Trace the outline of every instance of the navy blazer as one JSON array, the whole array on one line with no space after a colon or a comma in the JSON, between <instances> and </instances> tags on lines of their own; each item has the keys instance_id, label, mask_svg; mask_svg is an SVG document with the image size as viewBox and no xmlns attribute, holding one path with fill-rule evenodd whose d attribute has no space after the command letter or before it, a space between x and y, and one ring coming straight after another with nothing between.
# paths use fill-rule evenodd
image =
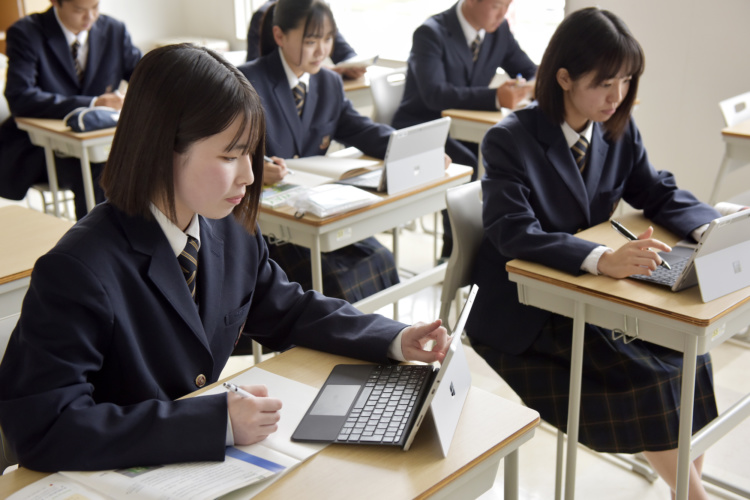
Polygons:
<instances>
[{"instance_id":1,"label":"navy blazer","mask_svg":"<svg viewBox=\"0 0 750 500\"><path fill-rule=\"evenodd\" d=\"M261 97L266 117L266 154L286 158L325 155L331 141L335 140L347 146L353 146L370 156L384 158L392 127L374 122L356 111L349 100L345 97L341 78L335 73L325 68L311 76L302 115L298 117L293 96L281 60L281 52L277 50L252 62L239 66L240 71L246 76Z\"/></svg>"},{"instance_id":2,"label":"navy blazer","mask_svg":"<svg viewBox=\"0 0 750 500\"><path fill-rule=\"evenodd\" d=\"M251 17L247 37L247 49L246 62L252 61L260 57L260 42L262 22L265 13L276 0L268 0L255 11ZM330 57L334 64L351 58L357 55L351 46L346 41L338 30L335 35L333 49Z\"/></svg>"},{"instance_id":3,"label":"navy blazer","mask_svg":"<svg viewBox=\"0 0 750 500\"><path fill-rule=\"evenodd\" d=\"M502 352L520 354L533 343L551 313L518 303L517 284L509 281L505 266L509 260L520 258L579 275L584 260L598 244L577 238L575 233L608 220L621 200L644 212L645 217L685 238L695 229L719 216L713 208L700 202L689 192L677 188L674 178L668 171L656 171L649 161L638 129L631 118L622 138L616 141L605 138L602 124L594 123L586 168L583 177L577 167L559 124L551 122L534 103L525 109L515 112L490 129L481 144L486 173L482 181L484 237L475 260L474 278L480 289L466 329L471 338Z\"/></svg>"},{"instance_id":4,"label":"navy blazer","mask_svg":"<svg viewBox=\"0 0 750 500\"><path fill-rule=\"evenodd\" d=\"M40 471L105 469L174 462L224 460L228 405L224 394L172 401L197 389L199 375L204 375L207 383L216 382L242 331L275 351L298 345L387 364L389 344L406 325L375 315L363 315L343 300L327 298L315 292L303 292L298 284L288 282L282 270L270 259L260 231L251 236L231 216L217 221L200 218L201 243L197 281L198 306L193 302L172 249L157 221L126 215L108 203L101 204L76 224L50 252L36 262L17 328L13 331L0 370L0 424L23 466Z\"/></svg>"},{"instance_id":5,"label":"navy blazer","mask_svg":"<svg viewBox=\"0 0 750 500\"><path fill-rule=\"evenodd\" d=\"M0 196L12 199L22 199L31 185L41 177L46 178L46 167L42 155L33 155L34 160L30 160L30 151L34 150L27 133L16 128L14 117L56 118L61 119L75 108L89 106L95 97L118 88L121 80L128 80L141 56L140 50L134 47L123 23L102 14L90 29L88 37L89 48L83 82L79 83L70 49L52 8L45 12L29 15L16 22L7 30L7 46L8 64L5 94L12 115L0 128Z\"/></svg>"},{"instance_id":6,"label":"navy blazer","mask_svg":"<svg viewBox=\"0 0 750 500\"><path fill-rule=\"evenodd\" d=\"M412 48L408 60L408 67L404 95L393 120L393 127L401 128L440 118L442 110L451 108L485 110L496 110L496 90L488 87L498 67L503 68L514 79L519 72L526 79L534 78L536 71L536 66L520 47L510 30L506 19L494 33L486 33L476 63L472 60L472 54L458 20L457 4L449 9L428 19L414 32Z\"/></svg>"}]
</instances>

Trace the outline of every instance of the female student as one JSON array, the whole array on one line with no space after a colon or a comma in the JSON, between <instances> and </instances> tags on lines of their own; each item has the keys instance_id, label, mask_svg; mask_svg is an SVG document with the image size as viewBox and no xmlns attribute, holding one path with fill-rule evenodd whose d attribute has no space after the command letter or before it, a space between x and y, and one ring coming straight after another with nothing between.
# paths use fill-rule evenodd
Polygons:
<instances>
[{"instance_id":1,"label":"female student","mask_svg":"<svg viewBox=\"0 0 750 500\"><path fill-rule=\"evenodd\" d=\"M233 393L175 400L217 379L239 336L246 333L276 351L296 345L387 363L389 359L440 360L447 349L446 333L439 322L407 326L376 315L363 315L344 301L301 290L271 260L256 224L262 180L264 119L259 97L241 73L213 51L188 45L171 45L147 53L133 74L102 181L108 199L70 230L50 252L37 261L19 319L0 368L0 424L23 466L40 471L106 469L175 462L223 460L226 444L253 444L275 431L283 404L263 387L244 387L256 397L242 398ZM421 349L430 338L437 341L432 353Z\"/></svg>"},{"instance_id":2,"label":"female student","mask_svg":"<svg viewBox=\"0 0 750 500\"><path fill-rule=\"evenodd\" d=\"M344 94L341 77L322 66L332 49L336 27L330 8L322 0L279 0L268 8L261 31L261 58L239 67L260 95L266 114L268 132L265 151L274 157L275 164L266 164L267 183L278 181L287 173L281 158L303 157L326 154L332 140L356 147L369 156L384 158L392 127L378 124L356 112ZM326 295L354 302L397 283L399 279L392 253L371 237L338 250L322 254L323 290ZM270 256L282 267L291 280L298 281L306 290L312 287L309 250L290 243L269 245Z\"/></svg>"},{"instance_id":3,"label":"female student","mask_svg":"<svg viewBox=\"0 0 750 500\"><path fill-rule=\"evenodd\" d=\"M556 427L566 430L572 319L520 304L516 285L508 280L505 262L518 257L576 274L587 272L621 278L634 274L648 274L662 262L656 251L670 251L667 245L653 238L651 228L616 251L576 238L575 233L608 220L621 200L644 212L645 216L682 237L699 237L705 225L720 214L675 185L674 177L666 171L656 171L650 163L631 112L644 66L643 50L620 19L608 11L590 7L573 13L560 24L547 47L536 78L536 103L507 117L488 132L482 145L487 173L482 183L485 236L475 261L474 278L480 289L467 330L473 346L525 401ZM674 491L682 354L638 339L628 344L612 340L609 331L586 324L582 393L580 442L600 452L643 453ZM693 430L698 430L717 415L709 355L699 357ZM703 459L694 461L690 479L690 498L705 498L699 479ZM583 159L578 159L579 151L586 150Z\"/></svg>"}]
</instances>

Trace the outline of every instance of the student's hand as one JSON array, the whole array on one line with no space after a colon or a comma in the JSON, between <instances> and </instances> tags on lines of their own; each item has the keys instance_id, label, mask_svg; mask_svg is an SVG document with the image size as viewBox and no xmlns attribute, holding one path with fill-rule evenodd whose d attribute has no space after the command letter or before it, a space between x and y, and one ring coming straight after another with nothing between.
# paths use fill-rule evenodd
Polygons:
<instances>
[{"instance_id":1,"label":"student's hand","mask_svg":"<svg viewBox=\"0 0 750 500\"><path fill-rule=\"evenodd\" d=\"M334 66L330 68L335 72L342 76L342 78L346 79L353 80L360 78L365 74L367 70L365 66L360 67L338 68Z\"/></svg>"},{"instance_id":2,"label":"student's hand","mask_svg":"<svg viewBox=\"0 0 750 500\"><path fill-rule=\"evenodd\" d=\"M266 387L262 385L241 387L254 396L250 398L241 396L232 392L227 393L228 403L228 411L235 443L239 445L249 445L261 441L278 429L277 423L280 418L281 400L268 397L268 392Z\"/></svg>"},{"instance_id":3,"label":"student's hand","mask_svg":"<svg viewBox=\"0 0 750 500\"><path fill-rule=\"evenodd\" d=\"M530 86L523 80L508 80L499 87L497 89L497 98L502 108L516 109L520 103L530 95Z\"/></svg>"},{"instance_id":4,"label":"student's hand","mask_svg":"<svg viewBox=\"0 0 750 500\"><path fill-rule=\"evenodd\" d=\"M444 168L447 170L451 164L452 163L452 159L446 154L444 152Z\"/></svg>"},{"instance_id":5,"label":"student's hand","mask_svg":"<svg viewBox=\"0 0 750 500\"><path fill-rule=\"evenodd\" d=\"M264 162L263 179L264 184L271 185L281 181L289 172L283 159L275 156L271 157L274 163Z\"/></svg>"},{"instance_id":6,"label":"student's hand","mask_svg":"<svg viewBox=\"0 0 750 500\"><path fill-rule=\"evenodd\" d=\"M650 276L652 271L656 269L662 260L657 251L671 252L671 247L660 241L652 238L653 227L649 227L645 232L638 236L638 239L625 244L617 250L605 252L600 258L598 264L599 273L615 278L624 278L634 274L641 274Z\"/></svg>"},{"instance_id":7,"label":"student's hand","mask_svg":"<svg viewBox=\"0 0 750 500\"><path fill-rule=\"evenodd\" d=\"M427 324L419 322L405 329L402 335L402 353L406 360L411 361L418 361L430 363L436 361L440 361L444 358L450 343L448 338L447 331L442 325L442 321L438 319L431 323ZM424 350L425 346L431 341L435 341L434 345L430 351Z\"/></svg>"},{"instance_id":8,"label":"student's hand","mask_svg":"<svg viewBox=\"0 0 750 500\"><path fill-rule=\"evenodd\" d=\"M124 100L124 95L117 91L114 92L110 92L103 94L96 98L94 102L94 106L104 106L119 110L122 108Z\"/></svg>"}]
</instances>

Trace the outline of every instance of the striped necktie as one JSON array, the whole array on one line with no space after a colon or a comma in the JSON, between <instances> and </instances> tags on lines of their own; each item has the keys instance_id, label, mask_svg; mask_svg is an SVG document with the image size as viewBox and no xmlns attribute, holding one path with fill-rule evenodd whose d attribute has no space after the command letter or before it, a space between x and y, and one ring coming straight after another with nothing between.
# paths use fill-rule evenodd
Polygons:
<instances>
[{"instance_id":1,"label":"striped necktie","mask_svg":"<svg viewBox=\"0 0 750 500\"><path fill-rule=\"evenodd\" d=\"M586 155L589 144L588 140L583 136L579 136L578 140L571 149L575 160L580 172L582 173L586 166L587 159Z\"/></svg>"},{"instance_id":2,"label":"striped necktie","mask_svg":"<svg viewBox=\"0 0 750 500\"><path fill-rule=\"evenodd\" d=\"M306 87L305 83L300 81L292 90L297 111L297 115L301 116L303 109L305 101L306 91Z\"/></svg>"},{"instance_id":3,"label":"striped necktie","mask_svg":"<svg viewBox=\"0 0 750 500\"><path fill-rule=\"evenodd\" d=\"M83 69L79 60L78 55L80 47L80 42L76 39L71 46L71 53L74 63L76 75L78 80L79 84L82 82L83 76Z\"/></svg>"},{"instance_id":4,"label":"striped necktie","mask_svg":"<svg viewBox=\"0 0 750 500\"><path fill-rule=\"evenodd\" d=\"M198 260L198 243L197 239L189 235L186 246L177 258L188 286L191 295L195 300L196 292L196 281Z\"/></svg>"},{"instance_id":5,"label":"striped necktie","mask_svg":"<svg viewBox=\"0 0 750 500\"><path fill-rule=\"evenodd\" d=\"M473 62L476 62L478 58L481 45L482 41L478 32L474 40L472 41L470 49L471 49L473 60Z\"/></svg>"}]
</instances>

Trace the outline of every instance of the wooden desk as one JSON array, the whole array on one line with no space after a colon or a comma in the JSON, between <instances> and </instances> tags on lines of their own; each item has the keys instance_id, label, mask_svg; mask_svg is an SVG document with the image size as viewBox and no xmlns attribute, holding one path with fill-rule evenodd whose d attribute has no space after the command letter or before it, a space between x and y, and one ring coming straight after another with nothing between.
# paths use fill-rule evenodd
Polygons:
<instances>
[{"instance_id":1,"label":"wooden desk","mask_svg":"<svg viewBox=\"0 0 750 500\"><path fill-rule=\"evenodd\" d=\"M750 120L722 129L722 138L725 144L725 150L721 165L709 200L709 204L715 204L718 200L719 190L724 179L727 174L744 166L750 164Z\"/></svg>"},{"instance_id":2,"label":"wooden desk","mask_svg":"<svg viewBox=\"0 0 750 500\"><path fill-rule=\"evenodd\" d=\"M589 323L612 330L620 330L627 337L635 337L683 352L683 373L681 393L677 487L677 500L687 500L688 472L690 463L732 428L750 415L750 393L695 435L691 436L697 355L707 353L750 323L750 287L706 303L701 302L699 290L695 287L676 293L658 286L630 279L619 280L587 274L575 276L537 264L514 259L507 264L510 280L518 282L519 302L574 318L573 331L568 429L568 443L577 443L578 439L584 324ZM578 237L616 248L625 242L606 222L579 233ZM574 499L576 446L568 446L566 463L565 498ZM639 214L624 217L620 220L638 235L651 224ZM669 244L674 244L678 238L655 225L655 237Z\"/></svg>"},{"instance_id":3,"label":"wooden desk","mask_svg":"<svg viewBox=\"0 0 750 500\"><path fill-rule=\"evenodd\" d=\"M372 96L370 90L370 78L393 72L395 68L375 65L367 67L367 72L362 77L353 80L347 79L343 80L344 91L347 98L351 101L354 108L358 110L373 106Z\"/></svg>"},{"instance_id":4,"label":"wooden desk","mask_svg":"<svg viewBox=\"0 0 750 500\"><path fill-rule=\"evenodd\" d=\"M53 119L25 118L15 118L18 128L28 133L33 144L44 148L50 189L52 193L56 215L59 216L58 193L58 184L55 163L55 151L80 159L87 210L92 210L95 204L93 185L90 163L104 163L108 157L114 135L115 128L104 129L90 132L80 133L72 132L61 120Z\"/></svg>"},{"instance_id":5,"label":"wooden desk","mask_svg":"<svg viewBox=\"0 0 750 500\"><path fill-rule=\"evenodd\" d=\"M294 207L272 209L261 207L259 221L264 235L311 249L312 284L315 290L323 292L321 253L338 249L399 225L404 222L445 209L445 193L449 188L468 182L472 171L470 167L452 164L446 171L444 178L414 189L391 196L380 194L382 201L361 209L323 219L310 214L298 219L294 216ZM407 284L401 283L382 291L355 304L362 311L371 312L411 294L423 287L438 283L444 278L445 264L409 279Z\"/></svg>"},{"instance_id":6,"label":"wooden desk","mask_svg":"<svg viewBox=\"0 0 750 500\"><path fill-rule=\"evenodd\" d=\"M0 208L0 267L0 352L4 351L7 339L15 325L20 313L22 301L28 288L32 269L37 259L52 248L66 231L72 226L71 222L19 206L12 205Z\"/></svg>"},{"instance_id":7,"label":"wooden desk","mask_svg":"<svg viewBox=\"0 0 750 500\"><path fill-rule=\"evenodd\" d=\"M475 143L480 145L487 131L511 112L508 108L501 111L468 110L460 109L447 109L442 112L442 116L446 116L451 118L450 135L453 139ZM478 162L477 179L482 180L484 173L484 167L480 148L478 154Z\"/></svg>"},{"instance_id":8,"label":"wooden desk","mask_svg":"<svg viewBox=\"0 0 750 500\"><path fill-rule=\"evenodd\" d=\"M476 388L471 388L448 456L444 460L432 428L425 422L408 453L396 448L376 446L329 446L254 497L260 499L310 498L331 499L382 499L384 491L391 499L432 498L475 498L492 486L500 459L505 457L506 498L517 498L518 448L532 437L540 420L537 412ZM317 387L321 386L336 363L358 363L351 359L300 348L295 348L261 363L260 368ZM47 474L20 469L0 477L0 497L4 497L41 478Z\"/></svg>"}]
</instances>

